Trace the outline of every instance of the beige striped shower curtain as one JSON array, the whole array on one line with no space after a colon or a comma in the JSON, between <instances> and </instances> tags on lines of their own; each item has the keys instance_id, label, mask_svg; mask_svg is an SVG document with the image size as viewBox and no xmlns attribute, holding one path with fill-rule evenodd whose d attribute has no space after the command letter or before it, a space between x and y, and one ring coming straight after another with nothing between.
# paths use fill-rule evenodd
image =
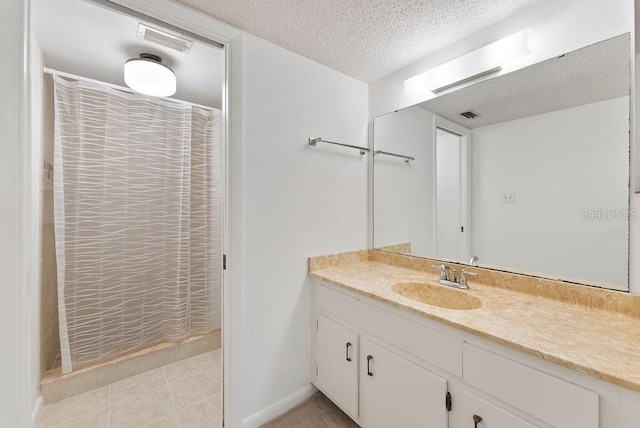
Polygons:
<instances>
[{"instance_id":1,"label":"beige striped shower curtain","mask_svg":"<svg viewBox=\"0 0 640 428\"><path fill-rule=\"evenodd\" d=\"M181 341L196 333L202 333L219 328L221 321L221 281L223 190L219 110L198 108L188 104L128 93L94 83L67 80L55 75L54 210L62 364L65 373L84 365L102 361L164 341Z\"/></svg>"}]
</instances>

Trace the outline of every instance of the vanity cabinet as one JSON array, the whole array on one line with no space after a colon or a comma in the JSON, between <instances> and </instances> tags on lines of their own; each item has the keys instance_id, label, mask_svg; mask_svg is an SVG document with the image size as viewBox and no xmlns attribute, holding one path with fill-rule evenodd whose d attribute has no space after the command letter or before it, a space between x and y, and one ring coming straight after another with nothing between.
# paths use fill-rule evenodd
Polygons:
<instances>
[{"instance_id":1,"label":"vanity cabinet","mask_svg":"<svg viewBox=\"0 0 640 428\"><path fill-rule=\"evenodd\" d=\"M452 428L609 428L634 425L618 425L623 416L615 415L607 416L612 422L601 423L600 394L561 377L556 373L551 374L475 345L472 336L463 332L449 334L430 326L434 321L424 320L393 307L364 297L346 293L322 282L313 282L312 380L316 386L364 428L413 427ZM576 377L571 374L567 374L568 380Z\"/></svg>"},{"instance_id":2,"label":"vanity cabinet","mask_svg":"<svg viewBox=\"0 0 640 428\"><path fill-rule=\"evenodd\" d=\"M326 287L317 287L315 291L314 330L313 339L315 375L313 383L338 406L363 427L370 428L387 428L396 426L406 428L444 428L448 427L448 411L446 406L447 380L394 352L393 347L386 346L359 327L358 320L373 312L363 311L356 299Z\"/></svg>"}]
</instances>

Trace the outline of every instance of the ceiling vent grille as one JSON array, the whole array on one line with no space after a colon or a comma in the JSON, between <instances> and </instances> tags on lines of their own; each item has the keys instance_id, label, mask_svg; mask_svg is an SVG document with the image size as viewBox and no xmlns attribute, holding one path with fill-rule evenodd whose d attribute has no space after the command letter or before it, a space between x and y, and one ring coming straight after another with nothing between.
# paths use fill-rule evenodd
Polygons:
<instances>
[{"instance_id":1,"label":"ceiling vent grille","mask_svg":"<svg viewBox=\"0 0 640 428\"><path fill-rule=\"evenodd\" d=\"M165 30L150 26L139 22L138 33L138 38L181 52L185 54L189 53L193 45L193 41L169 32Z\"/></svg>"},{"instance_id":2,"label":"ceiling vent grille","mask_svg":"<svg viewBox=\"0 0 640 428\"><path fill-rule=\"evenodd\" d=\"M465 112L460 113L460 115L468 119L473 119L479 116L479 114L473 111L470 110Z\"/></svg>"}]
</instances>

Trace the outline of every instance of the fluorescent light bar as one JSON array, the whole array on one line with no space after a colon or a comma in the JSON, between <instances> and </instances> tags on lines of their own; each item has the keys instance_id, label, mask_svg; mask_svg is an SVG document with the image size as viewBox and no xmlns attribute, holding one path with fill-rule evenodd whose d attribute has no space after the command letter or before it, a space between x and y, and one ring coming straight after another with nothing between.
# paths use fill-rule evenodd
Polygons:
<instances>
[{"instance_id":1,"label":"fluorescent light bar","mask_svg":"<svg viewBox=\"0 0 640 428\"><path fill-rule=\"evenodd\" d=\"M501 71L503 67L500 66L484 71L474 75L454 82L441 87L430 90L435 94L444 91L451 88L471 81L481 77Z\"/></svg>"},{"instance_id":2,"label":"fluorescent light bar","mask_svg":"<svg viewBox=\"0 0 640 428\"><path fill-rule=\"evenodd\" d=\"M423 94L427 91L438 93L459 85L501 70L504 65L527 56L531 53L528 44L529 29L514 34L451 61L443 64L409 79L404 82L405 93L412 94Z\"/></svg>"}]
</instances>

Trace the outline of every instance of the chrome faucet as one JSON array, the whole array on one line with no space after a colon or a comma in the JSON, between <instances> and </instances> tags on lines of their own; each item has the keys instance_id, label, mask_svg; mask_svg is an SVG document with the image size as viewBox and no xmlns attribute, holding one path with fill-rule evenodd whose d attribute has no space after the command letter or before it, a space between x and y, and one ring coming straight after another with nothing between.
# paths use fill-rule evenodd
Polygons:
<instances>
[{"instance_id":1,"label":"chrome faucet","mask_svg":"<svg viewBox=\"0 0 640 428\"><path fill-rule=\"evenodd\" d=\"M444 264L440 264L442 265L433 265L430 267L437 269L439 269L440 273L440 277L439 280L442 281L454 281L455 279L455 271L454 271L448 266Z\"/></svg>"},{"instance_id":2,"label":"chrome faucet","mask_svg":"<svg viewBox=\"0 0 640 428\"><path fill-rule=\"evenodd\" d=\"M432 268L438 269L440 272L440 277L438 281L439 284L451 287L462 289L469 289L467 281L468 281L467 277L470 275L473 276L477 276L477 273L469 272L462 270L459 278L456 278L456 271L449 266L443 264L439 265L432 265Z\"/></svg>"},{"instance_id":3,"label":"chrome faucet","mask_svg":"<svg viewBox=\"0 0 640 428\"><path fill-rule=\"evenodd\" d=\"M469 276L469 275L477 277L478 275L477 273L473 272L468 272L464 270L462 270L461 274L458 280L459 284L468 288L467 281L467 276Z\"/></svg>"},{"instance_id":4,"label":"chrome faucet","mask_svg":"<svg viewBox=\"0 0 640 428\"><path fill-rule=\"evenodd\" d=\"M479 260L477 256L472 256L469 262L469 265L473 267L474 265L475 267L478 261Z\"/></svg>"}]
</instances>

